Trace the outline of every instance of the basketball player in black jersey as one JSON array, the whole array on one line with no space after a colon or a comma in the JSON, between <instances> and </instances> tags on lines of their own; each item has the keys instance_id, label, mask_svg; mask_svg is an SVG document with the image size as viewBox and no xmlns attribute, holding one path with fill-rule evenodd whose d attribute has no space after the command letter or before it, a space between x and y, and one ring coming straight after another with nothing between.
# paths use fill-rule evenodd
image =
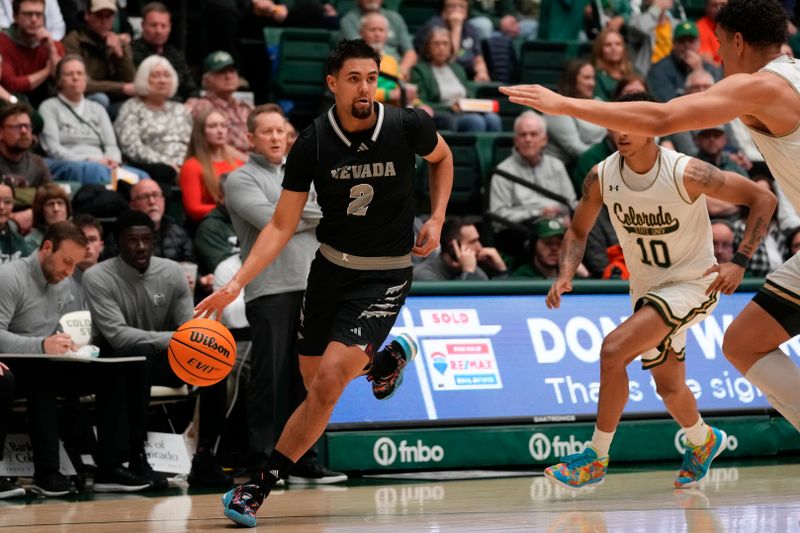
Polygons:
<instances>
[{"instance_id":1,"label":"basketball player in black jersey","mask_svg":"<svg viewBox=\"0 0 800 533\"><path fill-rule=\"evenodd\" d=\"M407 335L398 336L385 350L376 352L387 337L411 285L411 254L426 256L438 246L453 177L452 153L436 130L430 117L421 110L385 106L374 101L381 57L362 40L341 41L328 59L326 83L335 96L335 105L301 133L288 156L282 192L273 217L261 233L245 263L230 282L196 306L196 316L219 315L224 307L234 300L244 286L275 259L294 233L313 182L324 217L316 230L320 246L309 275L299 335L300 367L309 395L291 416L265 467L255 478L223 495L225 515L238 524L255 527L257 509L274 485L323 433L335 405L348 382L366 372L378 399L389 397L399 383L404 365L416 355L416 343ZM412 188L416 153L430 163L431 215L414 241Z\"/></svg>"}]
</instances>

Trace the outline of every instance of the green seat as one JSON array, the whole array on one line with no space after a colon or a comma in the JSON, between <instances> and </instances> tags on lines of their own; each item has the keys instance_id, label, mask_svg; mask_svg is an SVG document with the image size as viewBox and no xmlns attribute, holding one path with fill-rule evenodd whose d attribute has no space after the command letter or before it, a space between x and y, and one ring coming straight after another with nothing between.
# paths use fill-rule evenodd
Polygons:
<instances>
[{"instance_id":1,"label":"green seat","mask_svg":"<svg viewBox=\"0 0 800 533\"><path fill-rule=\"evenodd\" d=\"M454 178L453 187L447 209L448 215L481 215L482 203L482 168L478 147L479 139L477 135L457 133L441 132L443 137L449 146L453 156L454 164ZM428 165L422 158L417 157L416 183L414 188L417 199L417 211L421 213L429 213L431 204L430 199Z\"/></svg>"},{"instance_id":2,"label":"green seat","mask_svg":"<svg viewBox=\"0 0 800 533\"><path fill-rule=\"evenodd\" d=\"M491 168L495 168L498 164L511 155L514 144L514 139L513 134L510 135L507 134L503 135L498 135L494 140L492 145Z\"/></svg>"},{"instance_id":3,"label":"green seat","mask_svg":"<svg viewBox=\"0 0 800 533\"><path fill-rule=\"evenodd\" d=\"M336 0L333 4L335 7L340 18L347 14L349 12L357 7L357 0Z\"/></svg>"},{"instance_id":4,"label":"green seat","mask_svg":"<svg viewBox=\"0 0 800 533\"><path fill-rule=\"evenodd\" d=\"M585 59L590 59L592 50L593 43L584 41L585 42L573 42L569 49L569 53L572 58Z\"/></svg>"},{"instance_id":5,"label":"green seat","mask_svg":"<svg viewBox=\"0 0 800 533\"><path fill-rule=\"evenodd\" d=\"M472 134L454 133L446 133L442 135L448 144L453 155L454 171L454 177L453 188L448 206L448 212L454 214L480 214L482 210L482 193L483 173L478 148L478 137Z\"/></svg>"},{"instance_id":6,"label":"green seat","mask_svg":"<svg viewBox=\"0 0 800 533\"><path fill-rule=\"evenodd\" d=\"M526 84L540 84L552 89L557 86L563 67L571 57L572 44L568 42L548 41L532 41L522 44L520 62L520 82Z\"/></svg>"},{"instance_id":7,"label":"green seat","mask_svg":"<svg viewBox=\"0 0 800 533\"><path fill-rule=\"evenodd\" d=\"M429 19L439 13L441 3L437 0L401 0L399 9L398 10L405 20L409 30L412 35Z\"/></svg>"},{"instance_id":8,"label":"green seat","mask_svg":"<svg viewBox=\"0 0 800 533\"><path fill-rule=\"evenodd\" d=\"M321 97L325 92L325 63L330 52L333 40L332 32L326 30L287 28L280 35L279 65L277 71L276 90L279 96L288 97Z\"/></svg>"}]
</instances>

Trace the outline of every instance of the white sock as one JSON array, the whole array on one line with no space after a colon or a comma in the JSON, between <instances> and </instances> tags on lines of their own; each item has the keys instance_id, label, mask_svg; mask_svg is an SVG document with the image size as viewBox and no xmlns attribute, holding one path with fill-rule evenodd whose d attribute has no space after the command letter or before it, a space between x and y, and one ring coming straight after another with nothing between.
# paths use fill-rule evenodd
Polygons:
<instances>
[{"instance_id":1,"label":"white sock","mask_svg":"<svg viewBox=\"0 0 800 533\"><path fill-rule=\"evenodd\" d=\"M700 416L695 424L690 427L684 428L684 433L689 444L693 447L701 445L705 443L708 437L709 428L703 421L702 416Z\"/></svg>"},{"instance_id":2,"label":"white sock","mask_svg":"<svg viewBox=\"0 0 800 533\"><path fill-rule=\"evenodd\" d=\"M746 379L755 385L765 393L769 402L800 432L800 368L784 353L780 349L776 349L758 360L745 375Z\"/></svg>"},{"instance_id":3,"label":"white sock","mask_svg":"<svg viewBox=\"0 0 800 533\"><path fill-rule=\"evenodd\" d=\"M614 436L615 432L605 432L600 430L595 426L594 432L592 438L591 445L597 452L598 458L602 458L608 456L609 449Z\"/></svg>"}]
</instances>

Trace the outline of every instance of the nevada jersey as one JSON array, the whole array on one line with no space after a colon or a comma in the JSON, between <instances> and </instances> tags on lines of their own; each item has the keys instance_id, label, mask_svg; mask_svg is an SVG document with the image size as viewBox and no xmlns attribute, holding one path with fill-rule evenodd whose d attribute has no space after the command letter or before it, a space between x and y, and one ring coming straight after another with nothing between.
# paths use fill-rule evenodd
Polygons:
<instances>
[{"instance_id":1,"label":"nevada jersey","mask_svg":"<svg viewBox=\"0 0 800 533\"><path fill-rule=\"evenodd\" d=\"M645 175L637 174L626 165L623 158L617 151L597 166L602 196L622 248L630 275L631 291L635 294L642 294L648 290L665 284L702 278L705 271L716 263L713 248L712 232L704 194L692 202L684 186L683 172L691 157L660 147L657 162Z\"/></svg>"},{"instance_id":2,"label":"nevada jersey","mask_svg":"<svg viewBox=\"0 0 800 533\"><path fill-rule=\"evenodd\" d=\"M412 190L415 172L415 153L425 157L433 151L438 141L436 130L431 119L424 111L376 104L377 120L373 128L357 132L345 132L339 123L334 106L300 134L288 156L283 185L286 190L308 192L313 181L323 216L317 230L317 239L343 253L367 257L407 255L414 242L413 228L414 208Z\"/></svg>"}]
</instances>

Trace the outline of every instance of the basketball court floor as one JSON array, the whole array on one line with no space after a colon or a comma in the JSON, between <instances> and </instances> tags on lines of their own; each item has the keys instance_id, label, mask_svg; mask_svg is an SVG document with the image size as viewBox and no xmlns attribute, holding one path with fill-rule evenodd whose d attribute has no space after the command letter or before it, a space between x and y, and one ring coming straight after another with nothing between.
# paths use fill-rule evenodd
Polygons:
<instances>
[{"instance_id":1,"label":"basketball court floor","mask_svg":"<svg viewBox=\"0 0 800 533\"><path fill-rule=\"evenodd\" d=\"M721 462L711 472L702 490L675 491L671 487L674 472L670 464L640 468L620 467L611 472L602 485L579 491L558 488L539 475L515 473L516 477L451 480L437 479L436 474L425 474L418 480L375 478L353 480L346 485L317 488L290 488L273 493L259 514L259 530L278 533L411 532L594 532L756 532L761 533L800 532L800 464L771 462L754 465ZM169 492L149 495L98 495L67 500L0 501L0 531L98 533L235 531L234 525L221 515L220 494L173 489Z\"/></svg>"}]
</instances>

